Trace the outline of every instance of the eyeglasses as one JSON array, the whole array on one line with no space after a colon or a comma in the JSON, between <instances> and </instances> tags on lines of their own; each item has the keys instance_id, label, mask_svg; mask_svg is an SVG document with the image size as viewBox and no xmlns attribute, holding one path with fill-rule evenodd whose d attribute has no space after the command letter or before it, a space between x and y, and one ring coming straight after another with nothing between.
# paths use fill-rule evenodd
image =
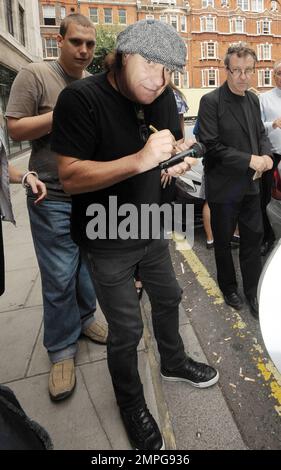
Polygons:
<instances>
[{"instance_id":1,"label":"eyeglasses","mask_svg":"<svg viewBox=\"0 0 281 470\"><path fill-rule=\"evenodd\" d=\"M149 131L146 125L144 115L144 111L142 107L138 108L135 107L135 111L139 126L139 136L143 143L146 143L148 139L149 135Z\"/></svg>"},{"instance_id":2,"label":"eyeglasses","mask_svg":"<svg viewBox=\"0 0 281 470\"><path fill-rule=\"evenodd\" d=\"M235 77L239 77L240 76L244 73L247 77L250 77L255 71L255 69L253 68L247 68L244 70L243 70L239 68L233 68L232 70L228 67L229 72Z\"/></svg>"}]
</instances>

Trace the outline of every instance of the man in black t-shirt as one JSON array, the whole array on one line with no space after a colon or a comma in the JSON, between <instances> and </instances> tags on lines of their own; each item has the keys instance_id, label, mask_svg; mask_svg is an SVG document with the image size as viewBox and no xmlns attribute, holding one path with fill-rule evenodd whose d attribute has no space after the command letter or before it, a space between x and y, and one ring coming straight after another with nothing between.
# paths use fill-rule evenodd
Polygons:
<instances>
[{"instance_id":1,"label":"man in black t-shirt","mask_svg":"<svg viewBox=\"0 0 281 470\"><path fill-rule=\"evenodd\" d=\"M109 325L108 348L108 363L117 400L129 440L134 448L146 450L157 450L163 448L163 440L157 425L147 408L138 372L137 347L142 335L143 327L137 294L134 284L134 271L138 264L140 277L151 301L153 326L161 358L161 374L164 379L185 381L197 387L206 388L218 381L218 372L208 365L196 362L186 356L182 340L179 334L178 309L181 298L181 290L176 280L169 253L168 246L157 223L150 227L143 215L148 206L159 207L166 189L161 188L161 181L166 177L160 174L159 163L166 160L178 150L188 149L188 145L180 141L182 137L173 91L167 87L173 70L182 71L185 64L186 50L184 43L173 27L158 21L143 20L127 28L118 35L116 53L108 64L108 71L75 83L62 92L55 109L52 147L59 155L59 172L65 191L72 194L72 234L75 241L86 251L91 264L98 299ZM176 176L187 170L195 160L188 156L185 161L170 168L166 176ZM159 130L149 135L149 125ZM153 216L152 225L157 217Z\"/></svg>"}]
</instances>

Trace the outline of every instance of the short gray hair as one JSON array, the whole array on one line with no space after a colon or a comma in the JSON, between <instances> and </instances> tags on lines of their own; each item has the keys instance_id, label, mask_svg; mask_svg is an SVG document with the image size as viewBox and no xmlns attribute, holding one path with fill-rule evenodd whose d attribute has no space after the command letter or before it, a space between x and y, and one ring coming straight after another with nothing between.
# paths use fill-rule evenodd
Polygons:
<instances>
[{"instance_id":1,"label":"short gray hair","mask_svg":"<svg viewBox=\"0 0 281 470\"><path fill-rule=\"evenodd\" d=\"M228 48L224 60L224 64L227 69L229 66L231 56L235 54L240 58L241 57L245 57L250 55L254 60L255 64L257 61L257 57L255 51L251 48L249 48L245 42L241 42L233 44Z\"/></svg>"}]
</instances>

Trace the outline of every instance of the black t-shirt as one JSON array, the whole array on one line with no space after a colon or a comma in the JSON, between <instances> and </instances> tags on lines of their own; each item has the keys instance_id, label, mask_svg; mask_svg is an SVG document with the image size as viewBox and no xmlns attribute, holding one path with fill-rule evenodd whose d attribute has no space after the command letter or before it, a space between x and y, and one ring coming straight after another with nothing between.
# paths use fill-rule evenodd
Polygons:
<instances>
[{"instance_id":1,"label":"black t-shirt","mask_svg":"<svg viewBox=\"0 0 281 470\"><path fill-rule=\"evenodd\" d=\"M59 154L70 156L83 160L110 161L138 152L144 145L140 131L140 123L137 118L136 105L116 91L107 80L106 72L76 82L64 89L60 95L55 109L52 136L52 149ZM140 206L146 204L161 204L162 192L160 182L160 170L156 168L125 180L107 188L89 193L85 193L72 196L72 234L74 241L88 249L105 248L127 248L145 242L141 239L139 223L137 239L120 240L120 238L114 239L114 229L116 208L124 204L133 204L137 209L140 217ZM150 123L159 130L169 129L177 140L181 137L181 133L175 99L173 93L170 89L166 89L152 104L143 106L145 122L148 128ZM106 213L102 226L95 225L100 234L97 239L89 238L90 222L94 217L93 210L89 209L90 215L86 215L87 210L91 204L95 204L95 208L99 210L95 214L101 216ZM122 215L117 217L117 224L126 217Z\"/></svg>"},{"instance_id":2,"label":"black t-shirt","mask_svg":"<svg viewBox=\"0 0 281 470\"><path fill-rule=\"evenodd\" d=\"M245 95L238 95L231 92L230 95L232 100L236 105L241 106L242 112L239 118L243 120L244 127L248 130L248 134L250 141L254 141L258 142L259 138L256 120L252 118L254 114L252 108L251 102L249 98L248 92L246 91ZM259 180L253 180L253 172L249 168L247 174L248 178L247 190L246 188L245 193L247 195L254 195L259 193ZM252 147L252 151L254 154L254 150Z\"/></svg>"}]
</instances>

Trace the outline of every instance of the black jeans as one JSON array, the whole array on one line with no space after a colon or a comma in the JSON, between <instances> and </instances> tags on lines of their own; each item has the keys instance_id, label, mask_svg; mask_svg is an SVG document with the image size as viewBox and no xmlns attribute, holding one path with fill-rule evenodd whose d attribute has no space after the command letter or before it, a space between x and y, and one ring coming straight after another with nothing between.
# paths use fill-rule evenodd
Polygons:
<instances>
[{"instance_id":1,"label":"black jeans","mask_svg":"<svg viewBox=\"0 0 281 470\"><path fill-rule=\"evenodd\" d=\"M240 246L239 257L243 283L244 292L247 297L253 297L257 295L257 287L262 267L260 250L263 237L263 228L261 208L259 195L249 195L244 197L242 201L238 203L215 203L209 202L211 213L211 224L214 237L214 244L217 272L217 277L219 286L224 295L228 295L233 292L237 292L237 284L230 243L233 234L238 221L240 240Z\"/></svg>"},{"instance_id":2,"label":"black jeans","mask_svg":"<svg viewBox=\"0 0 281 470\"><path fill-rule=\"evenodd\" d=\"M138 372L137 347L143 332L143 326L138 297L134 282L134 272L138 263L140 278L147 292L151 302L153 327L163 367L171 370L181 366L186 360L183 343L179 333L178 307L181 300L181 290L176 280L170 257L167 240L152 240L146 246L130 251L121 250L117 252L112 250L105 251L97 250L88 254L92 270L97 297L109 326L109 332L107 348L108 358L108 364L118 405L123 409L133 409L145 403L143 389Z\"/></svg>"}]
</instances>

